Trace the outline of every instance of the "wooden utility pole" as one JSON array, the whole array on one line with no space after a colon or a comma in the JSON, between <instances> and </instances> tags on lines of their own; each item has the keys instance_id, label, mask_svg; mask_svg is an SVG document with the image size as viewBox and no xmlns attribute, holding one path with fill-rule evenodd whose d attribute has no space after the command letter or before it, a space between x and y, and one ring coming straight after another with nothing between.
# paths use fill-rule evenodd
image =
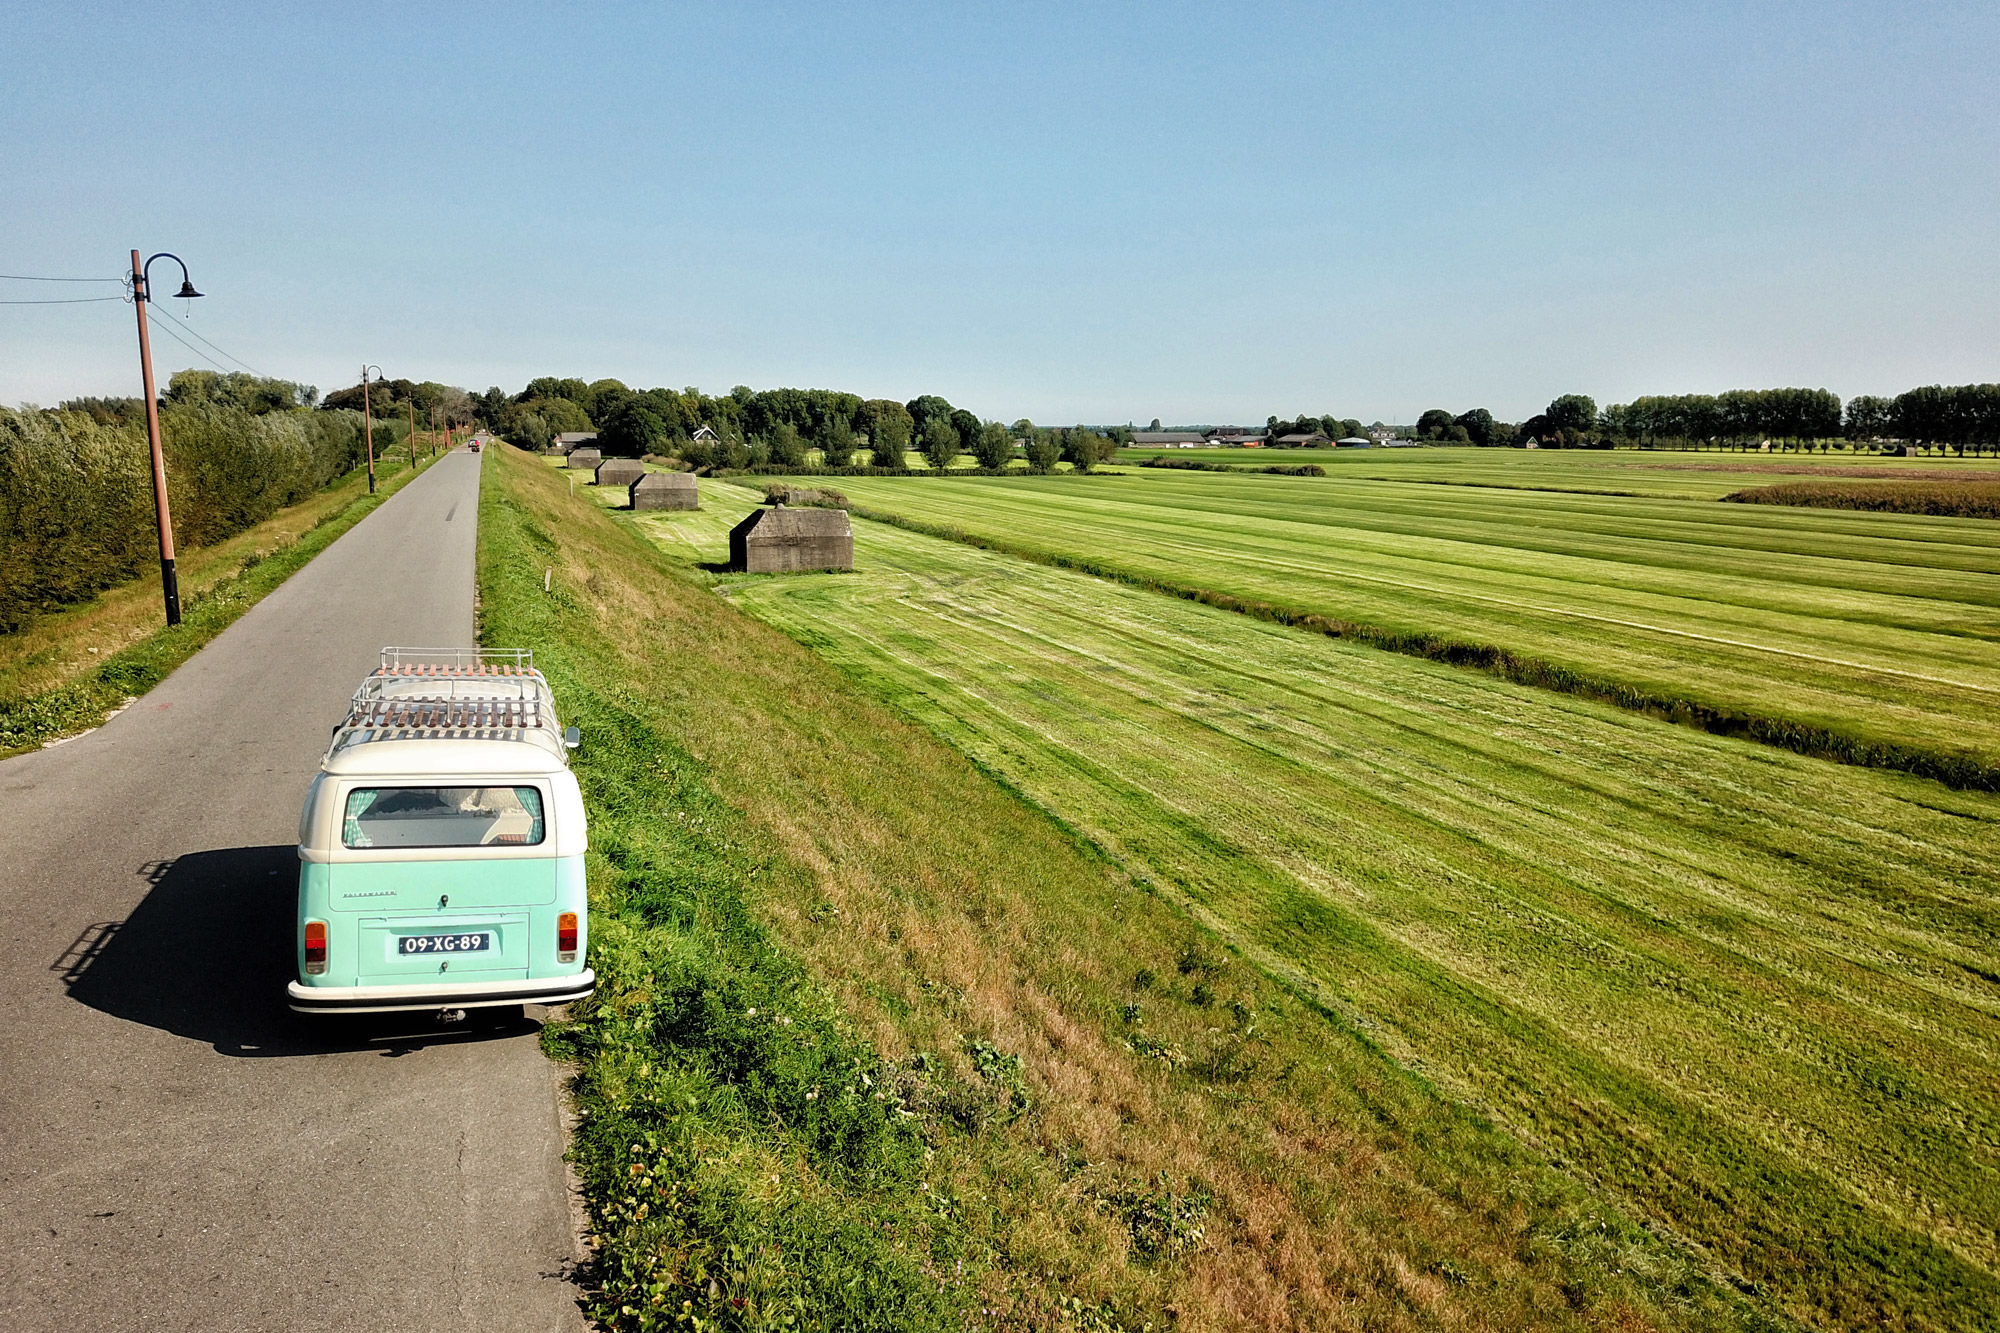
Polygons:
<instances>
[{"instance_id":1,"label":"wooden utility pole","mask_svg":"<svg viewBox=\"0 0 2000 1333\"><path fill-rule=\"evenodd\" d=\"M416 438L414 412L414 401L412 397L408 403L410 431L409 437L411 466L413 470L417 467Z\"/></svg>"},{"instance_id":2,"label":"wooden utility pole","mask_svg":"<svg viewBox=\"0 0 2000 1333\"><path fill-rule=\"evenodd\" d=\"M146 420L151 455L166 623L169 627L181 624L175 553L154 375L150 352L147 305L149 298L139 252L131 251Z\"/></svg>"},{"instance_id":3,"label":"wooden utility pole","mask_svg":"<svg viewBox=\"0 0 2000 1333\"><path fill-rule=\"evenodd\" d=\"M364 433L366 441L368 476L368 492L373 495L376 490L376 479L372 446L372 419L370 403L368 366L364 365L361 375L364 392Z\"/></svg>"}]
</instances>

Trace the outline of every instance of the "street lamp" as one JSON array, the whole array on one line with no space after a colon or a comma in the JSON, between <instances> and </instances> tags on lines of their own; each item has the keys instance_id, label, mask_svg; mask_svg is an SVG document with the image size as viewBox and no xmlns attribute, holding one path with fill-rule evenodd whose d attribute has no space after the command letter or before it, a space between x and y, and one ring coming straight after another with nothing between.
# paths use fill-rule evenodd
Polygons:
<instances>
[{"instance_id":1,"label":"street lamp","mask_svg":"<svg viewBox=\"0 0 2000 1333\"><path fill-rule=\"evenodd\" d=\"M378 382L385 377L379 366L364 364L361 375L364 394L364 433L366 437L369 490L370 495L376 492L376 481L372 441L372 420L369 391L370 379L368 373L372 370L378 378Z\"/></svg>"},{"instance_id":2,"label":"street lamp","mask_svg":"<svg viewBox=\"0 0 2000 1333\"><path fill-rule=\"evenodd\" d=\"M154 376L150 351L147 306L149 302L149 272L151 263L162 257L171 259L182 268L184 282L177 296L188 299L203 296L192 285L185 262L167 252L156 253L142 264L138 250L131 251L134 302L137 318L146 419L152 463L166 624L170 627L181 624L175 554Z\"/></svg>"}]
</instances>

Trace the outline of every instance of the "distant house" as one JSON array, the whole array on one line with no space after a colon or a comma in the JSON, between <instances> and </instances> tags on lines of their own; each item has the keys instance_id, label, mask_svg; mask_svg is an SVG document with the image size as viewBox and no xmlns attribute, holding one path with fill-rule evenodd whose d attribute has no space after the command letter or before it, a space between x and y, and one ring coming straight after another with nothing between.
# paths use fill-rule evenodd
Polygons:
<instances>
[{"instance_id":1,"label":"distant house","mask_svg":"<svg viewBox=\"0 0 2000 1333\"><path fill-rule=\"evenodd\" d=\"M1161 431L1133 431L1131 437L1131 447L1148 448L1187 448L1200 447L1209 442L1203 434L1195 432Z\"/></svg>"},{"instance_id":2,"label":"distant house","mask_svg":"<svg viewBox=\"0 0 2000 1333\"><path fill-rule=\"evenodd\" d=\"M1385 443L1395 440L1397 436L1395 429L1390 427L1377 427L1370 429L1368 433L1371 439L1379 443Z\"/></svg>"},{"instance_id":3,"label":"distant house","mask_svg":"<svg viewBox=\"0 0 2000 1333\"><path fill-rule=\"evenodd\" d=\"M1299 448L1320 448L1331 444L1329 437L1322 432L1307 433L1291 433L1280 436L1273 444L1278 447Z\"/></svg>"},{"instance_id":4,"label":"distant house","mask_svg":"<svg viewBox=\"0 0 2000 1333\"><path fill-rule=\"evenodd\" d=\"M597 440L598 436L597 432L563 432L555 436L550 447L550 453L566 455L572 452L575 448L590 444Z\"/></svg>"},{"instance_id":5,"label":"distant house","mask_svg":"<svg viewBox=\"0 0 2000 1333\"><path fill-rule=\"evenodd\" d=\"M710 426L702 425L695 430L691 438L693 443L706 444L715 444L721 442L718 435Z\"/></svg>"}]
</instances>

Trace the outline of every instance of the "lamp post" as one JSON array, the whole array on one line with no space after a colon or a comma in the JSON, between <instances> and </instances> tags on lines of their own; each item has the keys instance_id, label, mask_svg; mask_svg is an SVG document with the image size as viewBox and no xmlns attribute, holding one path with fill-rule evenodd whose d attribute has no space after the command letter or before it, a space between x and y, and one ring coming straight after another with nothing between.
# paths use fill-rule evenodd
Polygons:
<instances>
[{"instance_id":1,"label":"lamp post","mask_svg":"<svg viewBox=\"0 0 2000 1333\"><path fill-rule=\"evenodd\" d=\"M378 366L364 364L361 374L364 397L364 433L366 440L368 475L368 488L370 495L376 492L376 480L372 442L372 416L369 391L371 370L379 377L386 378Z\"/></svg>"},{"instance_id":2,"label":"lamp post","mask_svg":"<svg viewBox=\"0 0 2000 1333\"><path fill-rule=\"evenodd\" d=\"M193 288L185 263L171 253L157 253L142 264L138 250L131 251L134 301L137 318L145 410L152 466L166 623L170 627L181 624L175 554L155 383L150 351L147 306L149 302L148 275L151 263L162 257L173 259L182 269L184 281L178 296L190 299L203 295Z\"/></svg>"}]
</instances>

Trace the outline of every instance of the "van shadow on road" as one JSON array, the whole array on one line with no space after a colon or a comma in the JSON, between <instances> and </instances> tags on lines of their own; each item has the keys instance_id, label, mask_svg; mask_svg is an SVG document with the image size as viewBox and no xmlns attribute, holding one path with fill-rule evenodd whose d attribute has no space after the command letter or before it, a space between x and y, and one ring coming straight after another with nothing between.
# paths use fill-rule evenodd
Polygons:
<instances>
[{"instance_id":1,"label":"van shadow on road","mask_svg":"<svg viewBox=\"0 0 2000 1333\"><path fill-rule=\"evenodd\" d=\"M285 986L294 977L297 850L291 845L231 848L193 853L145 870L155 885L126 921L94 924L51 966L62 975L72 999L106 1014L211 1044L219 1054L242 1057L306 1056L373 1049L391 1057L443 1042L523 1035L538 1030L517 1007L472 1011L463 1023L441 1025L428 1013L320 1017L296 1014L287 1007Z\"/></svg>"}]
</instances>

